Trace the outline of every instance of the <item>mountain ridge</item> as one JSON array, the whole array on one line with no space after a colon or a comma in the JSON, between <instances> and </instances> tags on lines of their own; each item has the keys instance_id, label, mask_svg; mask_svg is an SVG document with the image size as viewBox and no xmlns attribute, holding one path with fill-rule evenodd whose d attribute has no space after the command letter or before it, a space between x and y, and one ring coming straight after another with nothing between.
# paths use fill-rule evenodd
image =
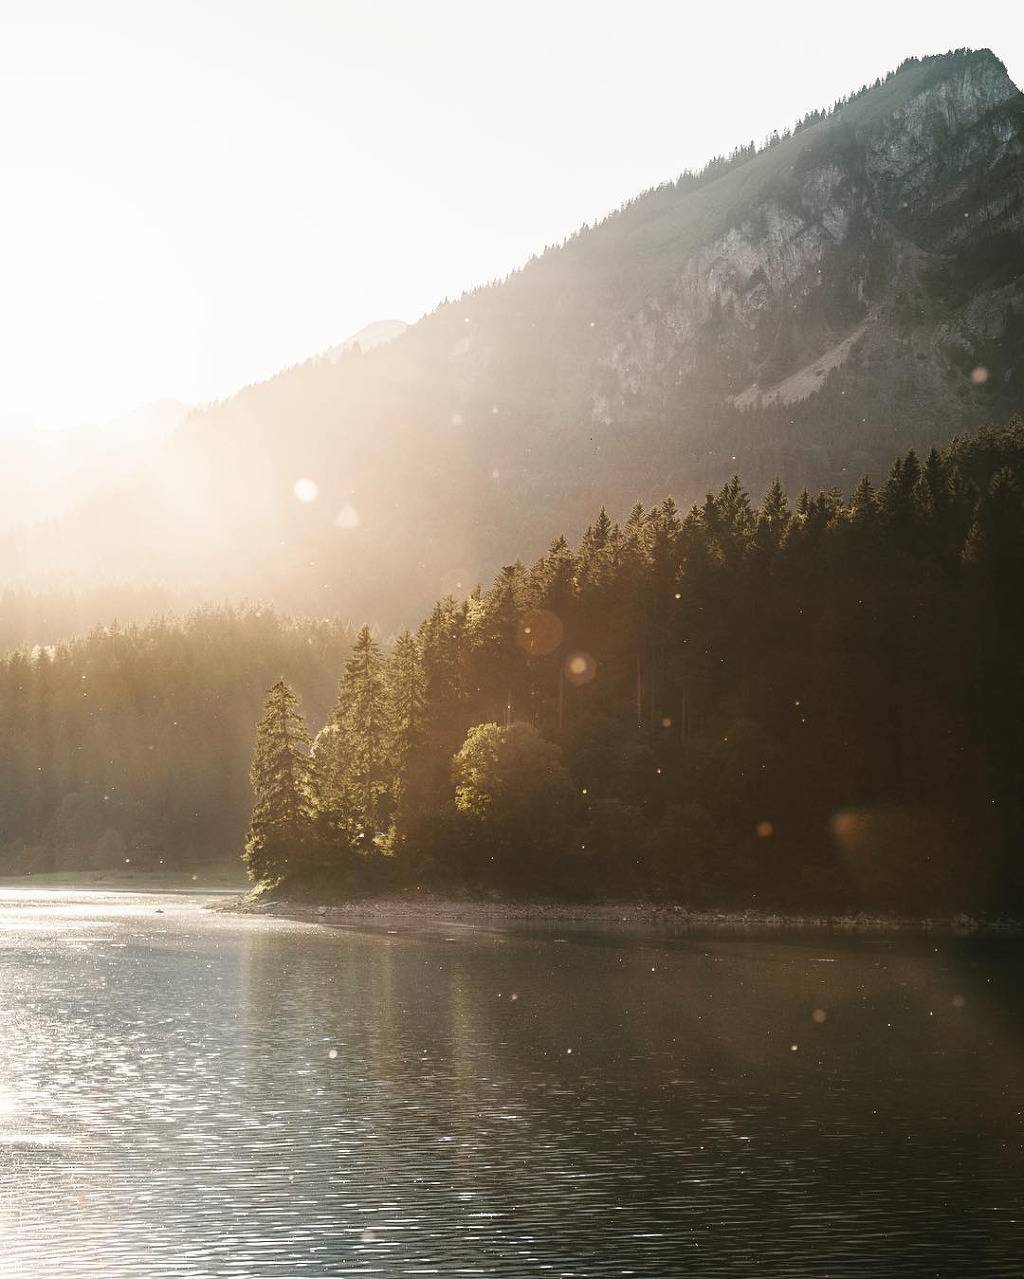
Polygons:
<instances>
[{"instance_id":1,"label":"mountain ridge","mask_svg":"<svg viewBox=\"0 0 1024 1279\"><path fill-rule=\"evenodd\" d=\"M529 557L562 528L573 534L597 505L625 514L635 500L693 499L738 469L762 487L778 474L789 488L834 483L851 487L863 471L881 472L898 450L938 443L986 420L1002 420L1024 401L1024 99L991 51L960 51L905 63L890 76L752 151L748 148L644 194L502 280L444 304L383 346L312 359L192 416L165 450L160 477L27 548L26 565L59 562L81 577L117 563L124 572L268 599L285 607L397 623L446 591L464 592L516 553ZM318 501L296 504L292 486L302 476L317 482ZM338 527L342 509L359 515Z\"/></svg>"}]
</instances>

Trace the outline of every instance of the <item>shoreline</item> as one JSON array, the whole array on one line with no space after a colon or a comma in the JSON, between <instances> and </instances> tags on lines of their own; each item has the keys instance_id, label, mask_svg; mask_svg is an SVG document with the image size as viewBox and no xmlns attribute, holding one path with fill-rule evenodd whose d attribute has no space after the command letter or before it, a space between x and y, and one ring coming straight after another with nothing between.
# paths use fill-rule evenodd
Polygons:
<instances>
[{"instance_id":1,"label":"shoreline","mask_svg":"<svg viewBox=\"0 0 1024 1279\"><path fill-rule=\"evenodd\" d=\"M230 895L235 898L246 891L246 884L233 867L214 866L206 868L167 870L108 869L102 870L35 872L0 875L0 890L33 890L70 893L96 892L103 893L154 893Z\"/></svg>"},{"instance_id":2,"label":"shoreline","mask_svg":"<svg viewBox=\"0 0 1024 1279\"><path fill-rule=\"evenodd\" d=\"M461 927L562 924L622 930L647 930L661 932L723 932L757 934L791 930L849 935L860 933L918 933L967 935L1018 936L1024 933L1024 921L979 919L963 914L929 917L818 912L795 913L763 910L693 911L677 906L648 903L556 903L536 901L493 901L438 896L363 898L329 904L298 900L261 898L248 894L217 904L214 909L228 913L283 918L327 926L403 924L450 928Z\"/></svg>"},{"instance_id":3,"label":"shoreline","mask_svg":"<svg viewBox=\"0 0 1024 1279\"><path fill-rule=\"evenodd\" d=\"M639 902L565 902L489 899L430 894L359 897L342 901L278 898L245 886L231 865L203 869L150 871L119 869L104 871L55 872L0 876L0 895L4 890L66 893L165 894L207 897L206 908L221 913L277 918L332 927L385 927L392 925L433 929L461 929L559 925L574 928L649 932L653 934L720 933L756 936L788 931L840 935L928 934L933 935L1011 937L1024 935L1024 920L978 918L967 914L923 917L863 912L793 911L756 909L734 910L692 910L680 905Z\"/></svg>"}]
</instances>

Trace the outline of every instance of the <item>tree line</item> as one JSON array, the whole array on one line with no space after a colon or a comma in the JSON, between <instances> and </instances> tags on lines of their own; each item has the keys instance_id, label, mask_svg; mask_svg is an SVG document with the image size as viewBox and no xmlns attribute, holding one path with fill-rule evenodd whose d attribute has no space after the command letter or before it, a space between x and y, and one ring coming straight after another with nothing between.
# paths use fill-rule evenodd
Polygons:
<instances>
[{"instance_id":1,"label":"tree line","mask_svg":"<svg viewBox=\"0 0 1024 1279\"><path fill-rule=\"evenodd\" d=\"M0 661L0 855L7 870L58 870L111 865L128 858L133 865L168 867L235 858L245 832L252 800L248 782L252 732L265 685L283 672L314 714L325 715L330 707L337 669L352 645L350 630L338 621L294 621L262 607L203 609L181 619L163 618L144 625L97 627L84 636L50 646L17 650Z\"/></svg>"},{"instance_id":2,"label":"tree line","mask_svg":"<svg viewBox=\"0 0 1024 1279\"><path fill-rule=\"evenodd\" d=\"M615 524L603 510L574 547L560 536L533 566L507 565L486 592L441 600L414 633L405 631L386 651L367 627L357 635L324 726L312 737L289 680L277 681L267 696L251 770L256 799L244 855L252 878L288 891L347 892L420 888L573 897L646 897L695 904L997 911L1019 907L1024 891L1024 686L1018 666L1024 631L1024 424L1019 420L919 457L902 455L878 490L865 478L849 498L834 489L789 500L777 481L755 506L736 477L682 515L670 500Z\"/></svg>"}]
</instances>

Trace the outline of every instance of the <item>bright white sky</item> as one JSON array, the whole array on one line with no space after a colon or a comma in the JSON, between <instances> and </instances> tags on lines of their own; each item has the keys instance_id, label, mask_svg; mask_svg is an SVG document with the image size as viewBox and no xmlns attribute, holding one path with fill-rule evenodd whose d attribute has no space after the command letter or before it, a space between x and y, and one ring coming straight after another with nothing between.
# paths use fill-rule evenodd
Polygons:
<instances>
[{"instance_id":1,"label":"bright white sky","mask_svg":"<svg viewBox=\"0 0 1024 1279\"><path fill-rule=\"evenodd\" d=\"M652 184L767 132L891 69L906 55L991 46L1024 85L1024 15L1019 1L896 3L687 4L680 0L137 0L0 0L0 420L22 414L49 425L102 419L156 398L209 401L335 343L371 320L418 317L442 298L509 271L537 250Z\"/></svg>"}]
</instances>

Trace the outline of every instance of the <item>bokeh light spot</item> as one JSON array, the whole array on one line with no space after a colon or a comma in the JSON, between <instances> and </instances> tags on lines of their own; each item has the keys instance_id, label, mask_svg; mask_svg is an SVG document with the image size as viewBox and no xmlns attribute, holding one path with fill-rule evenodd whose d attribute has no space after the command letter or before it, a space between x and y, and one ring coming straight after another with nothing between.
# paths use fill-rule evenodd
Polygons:
<instances>
[{"instance_id":1,"label":"bokeh light spot","mask_svg":"<svg viewBox=\"0 0 1024 1279\"><path fill-rule=\"evenodd\" d=\"M535 609L526 613L520 621L517 631L517 642L520 648L530 656L542 656L552 653L562 642L564 630L561 620L554 612L544 609Z\"/></svg>"},{"instance_id":2,"label":"bokeh light spot","mask_svg":"<svg viewBox=\"0 0 1024 1279\"><path fill-rule=\"evenodd\" d=\"M565 675L573 685L578 686L584 685L590 682L595 678L597 671L597 665L595 659L588 653L579 650L568 657L565 664Z\"/></svg>"},{"instance_id":3,"label":"bokeh light spot","mask_svg":"<svg viewBox=\"0 0 1024 1279\"><path fill-rule=\"evenodd\" d=\"M851 811L841 811L834 816L832 823L834 834L841 839L848 839L856 834L860 823L860 817L858 813Z\"/></svg>"}]
</instances>

